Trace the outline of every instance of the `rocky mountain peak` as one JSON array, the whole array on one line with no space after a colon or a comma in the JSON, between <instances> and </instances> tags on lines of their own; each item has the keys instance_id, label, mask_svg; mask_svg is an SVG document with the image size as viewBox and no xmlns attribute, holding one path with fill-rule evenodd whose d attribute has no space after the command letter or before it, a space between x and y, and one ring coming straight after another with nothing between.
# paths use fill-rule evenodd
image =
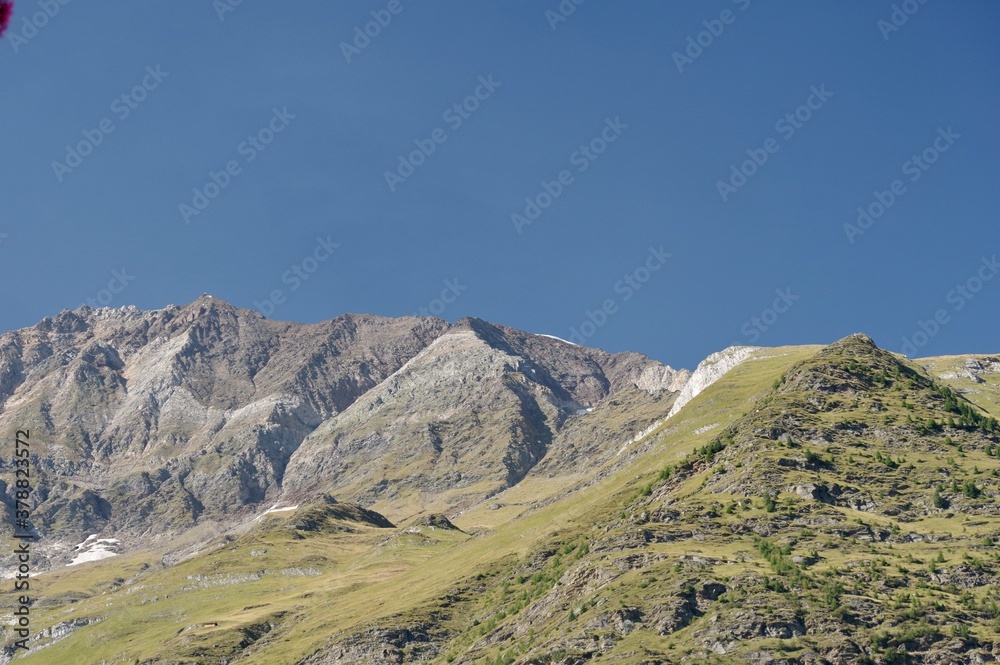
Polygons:
<instances>
[{"instance_id":1,"label":"rocky mountain peak","mask_svg":"<svg viewBox=\"0 0 1000 665\"><path fill-rule=\"evenodd\" d=\"M68 334L81 332L87 329L87 319L74 311L64 310L55 316L43 318L34 328L39 331L49 332L57 334Z\"/></svg>"},{"instance_id":2,"label":"rocky mountain peak","mask_svg":"<svg viewBox=\"0 0 1000 665\"><path fill-rule=\"evenodd\" d=\"M250 315L256 318L263 318L260 314L253 310L239 308L224 300L208 294L204 294L186 305L181 306L181 311L186 313L189 312L199 316L224 314L236 316L245 316Z\"/></svg>"},{"instance_id":3,"label":"rocky mountain peak","mask_svg":"<svg viewBox=\"0 0 1000 665\"><path fill-rule=\"evenodd\" d=\"M421 513L415 498L442 511L457 510L521 481L541 462L569 469L584 462L574 449L561 447L561 431L614 395L656 403L656 395L680 390L688 375L636 353L610 354L468 317L453 325L434 317L393 318L349 313L313 325L274 321L205 293L193 302L146 311L133 307L67 310L30 328L0 335L0 423L37 432L39 485L64 487L39 503L39 532L74 543L95 532L121 540L125 549L146 533L165 539L207 522L234 524L282 497L307 502L317 492L334 492L346 501L380 505L393 520ZM601 455L621 445L608 429L591 441ZM630 393L638 387L647 392L645 399Z\"/></svg>"},{"instance_id":4,"label":"rocky mountain peak","mask_svg":"<svg viewBox=\"0 0 1000 665\"><path fill-rule=\"evenodd\" d=\"M74 563L72 570L31 581L45 601L31 655L0 650L0 662L72 662L81 649L127 662L463 663L642 662L932 663L987 662L998 653L996 602L1000 438L998 356L927 358L922 366L877 348L867 336L853 335L826 347L733 347L708 357L691 376L635 353L609 354L476 319L451 324L431 318L346 315L313 325L273 322L211 301L149 312L104 309L78 313L85 329L54 334L55 322L0 336L1 423L31 430L37 490L33 523L43 538L32 549L36 568ZM13 524L13 468L0 460L6 525Z\"/></svg>"}]
</instances>

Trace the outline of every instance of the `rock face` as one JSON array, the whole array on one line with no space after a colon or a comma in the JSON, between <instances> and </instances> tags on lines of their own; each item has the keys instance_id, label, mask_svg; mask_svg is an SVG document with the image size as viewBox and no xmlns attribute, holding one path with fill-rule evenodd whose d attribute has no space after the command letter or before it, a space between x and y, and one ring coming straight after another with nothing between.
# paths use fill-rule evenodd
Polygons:
<instances>
[{"instance_id":1,"label":"rock face","mask_svg":"<svg viewBox=\"0 0 1000 665\"><path fill-rule=\"evenodd\" d=\"M553 451L557 436L571 418L584 415L609 396L642 384L644 389L669 390L683 375L637 354L612 355L472 319L460 322L436 339L389 378L313 431L292 457L284 486L288 501L323 487L367 503L386 501L397 509L417 490L437 496L444 502L438 509L460 510L488 494L512 487ZM569 454L557 458L564 470L575 465L578 459Z\"/></svg>"},{"instance_id":2,"label":"rock face","mask_svg":"<svg viewBox=\"0 0 1000 665\"><path fill-rule=\"evenodd\" d=\"M658 419L636 433L626 444L627 446L644 438L661 426L664 422L675 415L692 400L730 371L749 359L761 347L752 347L734 346L713 354L700 363L693 374L685 370L673 379L670 389L677 389L670 408L665 417ZM711 430L718 423L708 426L703 431Z\"/></svg>"},{"instance_id":3,"label":"rock face","mask_svg":"<svg viewBox=\"0 0 1000 665\"><path fill-rule=\"evenodd\" d=\"M340 499L398 506L392 520L419 512L414 496L443 508L456 508L516 483L553 450L551 445L564 425L621 391L641 389L650 395L678 390L689 376L638 354L610 354L472 319L453 324L435 318L347 315L312 325L273 321L205 295L191 304L155 310L82 308L42 320L37 326L0 335L0 421L7 431L30 430L36 506L33 518L38 534L56 541L79 543L91 534L120 537L126 549L140 541L153 546L200 526L208 534L285 499L297 502L330 490ZM10 461L0 462L6 512L13 508ZM559 462L572 467L572 454Z\"/></svg>"},{"instance_id":4,"label":"rock face","mask_svg":"<svg viewBox=\"0 0 1000 665\"><path fill-rule=\"evenodd\" d=\"M728 372L749 358L759 347L741 346L733 346L709 356L699 364L695 371L681 389L668 415L673 416L690 401Z\"/></svg>"},{"instance_id":5,"label":"rock face","mask_svg":"<svg viewBox=\"0 0 1000 665\"><path fill-rule=\"evenodd\" d=\"M43 480L40 512L63 521L41 524L55 539L84 526L101 531L73 541L82 564L38 581L33 653L14 656L9 625L0 663L116 662L167 665L186 663L506 663L532 665L591 663L986 663L1000 655L1000 508L1000 382L992 372L941 380L941 374L970 366L962 356L912 362L880 349L865 335L853 335L828 346L728 351L703 364L685 399L705 390L663 426L683 378L641 356L607 354L471 319L452 325L432 320L347 317L314 328L272 323L213 303L174 334L189 339L193 327L215 320L224 346L209 341L189 355L157 356L134 331L122 339L100 329L100 320L118 317L140 331L156 313L81 312L59 324L62 334L36 328L5 337L6 424L30 419ZM239 523L201 549L128 553L133 525L145 520L191 541L221 525ZM132 433L119 411L150 381L167 385L128 445L109 437ZM299 421L300 434L268 464L231 455L253 455ZM43 370L25 347L34 334L61 354ZM233 478L228 497L194 481ZM258 483L268 502L255 504L244 477ZM274 421L276 403L299 420ZM164 406L180 394L184 400L167 419ZM125 480L134 483L125 494L111 492ZM76 438L58 437L71 424ZM0 487L10 497L10 473Z\"/></svg>"},{"instance_id":6,"label":"rock face","mask_svg":"<svg viewBox=\"0 0 1000 665\"><path fill-rule=\"evenodd\" d=\"M1000 373L1000 357L988 357L971 358L964 359L961 367L953 371L941 373L939 378L948 379L967 379L976 383L980 384L985 382L984 375Z\"/></svg>"}]
</instances>

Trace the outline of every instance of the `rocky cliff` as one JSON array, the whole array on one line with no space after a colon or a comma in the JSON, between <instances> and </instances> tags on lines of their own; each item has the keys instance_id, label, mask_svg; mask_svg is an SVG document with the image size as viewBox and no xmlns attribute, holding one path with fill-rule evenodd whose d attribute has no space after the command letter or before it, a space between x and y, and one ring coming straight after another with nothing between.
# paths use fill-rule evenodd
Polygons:
<instances>
[{"instance_id":1,"label":"rocky cliff","mask_svg":"<svg viewBox=\"0 0 1000 665\"><path fill-rule=\"evenodd\" d=\"M32 579L32 650L18 654L4 625L0 663L121 663L147 665L489 664L524 665L743 663L806 665L987 663L1000 658L1000 510L1000 359L993 355L910 360L884 351L860 333L824 347L732 348L709 357L691 376L639 355L607 353L473 319L451 324L433 319L347 316L311 326L274 322L205 297L190 305L151 312L82 309L0 337L2 420L8 429L31 427L35 452L39 569ZM4 466L5 525L11 524L11 468ZM20 601L10 586L0 590L0 604L14 608Z\"/></svg>"},{"instance_id":2,"label":"rocky cliff","mask_svg":"<svg viewBox=\"0 0 1000 665\"><path fill-rule=\"evenodd\" d=\"M543 459L567 471L583 461L556 443L562 429L613 395L632 390L652 400L659 394L676 392L689 376L638 354L609 354L471 319L453 325L434 318L345 315L312 326L274 321L206 295L192 304L155 310L82 308L45 319L34 327L0 334L0 422L6 431L29 429L32 435L35 496L34 524L45 545L40 549L64 564L73 554L72 546L93 534L120 539L122 549L201 542L280 502L290 505L329 491L346 500L383 506L394 520L430 509L457 510L517 483ZM13 504L9 491L3 496L8 512ZM9 460L0 469L9 484Z\"/></svg>"}]
</instances>

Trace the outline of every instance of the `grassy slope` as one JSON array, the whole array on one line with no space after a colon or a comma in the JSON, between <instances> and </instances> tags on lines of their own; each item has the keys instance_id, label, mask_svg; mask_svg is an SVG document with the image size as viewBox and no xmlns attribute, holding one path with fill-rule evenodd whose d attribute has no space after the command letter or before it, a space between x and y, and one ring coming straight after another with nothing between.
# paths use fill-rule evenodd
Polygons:
<instances>
[{"instance_id":1,"label":"grassy slope","mask_svg":"<svg viewBox=\"0 0 1000 665\"><path fill-rule=\"evenodd\" d=\"M972 358L987 366L991 362L1000 362L1000 356L994 355L985 356L976 355L972 356L946 356L915 359L912 364L919 366L939 381L961 392L967 399L996 417L1000 417L1000 375L985 374L982 383L963 376L956 377L950 376L962 372L967 359Z\"/></svg>"},{"instance_id":2,"label":"grassy slope","mask_svg":"<svg viewBox=\"0 0 1000 665\"><path fill-rule=\"evenodd\" d=\"M771 386L794 366L813 357L819 347L771 349L732 371L651 436L658 442L649 454L601 482L541 508L533 508L528 487L511 490L502 510L474 509L454 521L478 535L422 527L417 533L344 524L354 532L297 533L285 525L298 517L283 512L267 518L269 524L205 555L164 570L150 555L134 554L37 577L36 629L75 618L104 618L18 663L73 663L84 648L89 662L217 662L239 655L241 663L293 663L329 642L373 627L428 626L439 662L572 662L573 654L589 654L601 662L634 663L691 659L737 662L756 650L780 651L791 657L838 646L841 638L814 621L804 636L784 637L779 627L806 616L853 621L844 640L884 654L906 643L906 630L950 632L947 616L973 625L971 637L987 643L997 637L989 620L990 589L936 582L931 572L966 567L992 574L993 556L984 538L1000 536L1000 522L986 504L995 491L991 474L1000 464L969 440L961 451L930 437L836 439L830 442L799 441L799 432L827 431L846 420L875 424L936 415L938 406L918 385L883 400L882 411L872 412L865 396L812 414L792 428L789 442L751 437L755 425L776 421L786 409L802 412L799 391ZM787 491L788 486L816 482L865 488L879 509L859 510L807 500ZM973 480L985 495L975 500L945 492L952 504L947 511L920 507L942 467L957 481ZM712 655L710 645L727 642L711 634L713 626L737 626L748 611L776 636L754 635L722 647L729 655ZM735 437L724 451L663 478L661 472L722 435ZM798 463L808 452L836 461L828 467ZM706 583L721 583L727 591L714 601L701 593ZM938 541L904 542L897 534L937 534ZM569 487L577 479L563 476L547 489ZM880 460L903 455L907 461L892 469ZM417 644L399 646L403 655L415 658ZM777 549L764 556L759 533ZM233 583L258 571L271 571L255 580ZM915 505L888 516L907 501ZM746 470L764 469L760 480ZM955 432L954 441L973 435Z\"/></svg>"},{"instance_id":3,"label":"grassy slope","mask_svg":"<svg viewBox=\"0 0 1000 665\"><path fill-rule=\"evenodd\" d=\"M449 588L498 562L519 560L551 537L553 523L567 532L616 501L609 496L634 483L636 475L687 450L664 446L654 460L644 460L604 484L520 519L514 519L523 508L520 499L531 506L529 487L512 489L501 510L475 509L455 520L461 528L497 527L496 531L475 539L448 532L442 541L411 543L401 538L394 548L377 547L383 532L316 536L301 541L278 535L249 535L210 554L164 569L151 555L137 554L78 566L39 576L32 585L37 597L45 599L45 606L36 608L33 618L36 629L79 618L107 618L19 661L26 663L70 662L82 645L101 644L88 650L94 658L145 659L161 655L178 639L197 646L205 635L216 635L221 644L231 644L241 626L252 625L274 612L292 611L304 619L284 626L281 639L246 662L285 662L309 654L318 637L374 619L395 615L429 602ZM811 351L793 350L770 361L751 363L721 381L716 396L706 394L668 426L673 439L707 441L711 433L691 437L690 430L733 418L732 411L748 401L747 388L761 382L757 375L770 375ZM299 578L270 575L257 582L214 587L206 590L189 589L189 575L249 572L296 567L304 561L323 575ZM575 478L548 479L548 491L571 484ZM249 597L266 598L266 606L243 611ZM187 627L218 621L219 627L186 631ZM269 557L248 557L248 552L267 548ZM268 518L276 522L289 516L280 513ZM8 592L2 602L13 602ZM700 400L708 407L696 408Z\"/></svg>"}]
</instances>

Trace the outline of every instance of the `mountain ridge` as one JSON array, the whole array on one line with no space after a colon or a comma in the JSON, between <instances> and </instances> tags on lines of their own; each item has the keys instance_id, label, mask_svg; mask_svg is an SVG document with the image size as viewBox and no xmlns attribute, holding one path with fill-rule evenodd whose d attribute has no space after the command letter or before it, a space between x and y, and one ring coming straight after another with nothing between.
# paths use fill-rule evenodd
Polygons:
<instances>
[{"instance_id":1,"label":"mountain ridge","mask_svg":"<svg viewBox=\"0 0 1000 665\"><path fill-rule=\"evenodd\" d=\"M24 654L0 647L0 663L116 662L149 665L476 663L481 665L727 663L801 665L990 663L1000 657L1000 510L1000 355L910 359L882 350L867 335L855 334L826 346L734 347L709 356L691 373L633 354L611 354L475 319L457 322L350 315L314 325L272 322L224 303L197 302L173 309L69 313L0 337L0 423L35 427L37 559L34 650ZM0 466L6 524L12 524L11 467Z\"/></svg>"},{"instance_id":2,"label":"mountain ridge","mask_svg":"<svg viewBox=\"0 0 1000 665\"><path fill-rule=\"evenodd\" d=\"M675 392L689 375L636 353L609 354L469 318L451 324L433 317L391 318L349 313L313 325L273 321L207 294L189 304L145 311L133 307L66 310L31 327L0 334L0 423L35 430L47 444L39 449L37 527L48 540L79 542L95 532L133 544L149 538L162 543L187 532L199 543L277 501L307 498L320 489L335 490L344 499L376 504L389 482L371 475L373 449L398 459L426 446L435 452L391 489L393 505L381 506L397 520L423 511L423 504L457 484L461 490L451 498L431 501L436 512L459 511L488 495L517 483L545 456L560 427L615 392L641 385L644 393ZM389 440L372 431L354 465L363 474L338 485L308 453L310 448L328 449L316 433L370 405L362 419L390 410L408 420L421 401L434 397L426 391L440 392L435 414L417 427L400 425ZM503 450L485 442L492 435L466 426L459 435L443 415L449 412L459 424L487 416L508 444ZM477 382L490 386L497 405L466 388ZM438 459L443 454L463 461L464 478ZM398 387L407 380L409 407L403 408ZM53 546L47 554L63 561L70 553ZM48 494L48 487L62 487L57 496Z\"/></svg>"}]
</instances>

